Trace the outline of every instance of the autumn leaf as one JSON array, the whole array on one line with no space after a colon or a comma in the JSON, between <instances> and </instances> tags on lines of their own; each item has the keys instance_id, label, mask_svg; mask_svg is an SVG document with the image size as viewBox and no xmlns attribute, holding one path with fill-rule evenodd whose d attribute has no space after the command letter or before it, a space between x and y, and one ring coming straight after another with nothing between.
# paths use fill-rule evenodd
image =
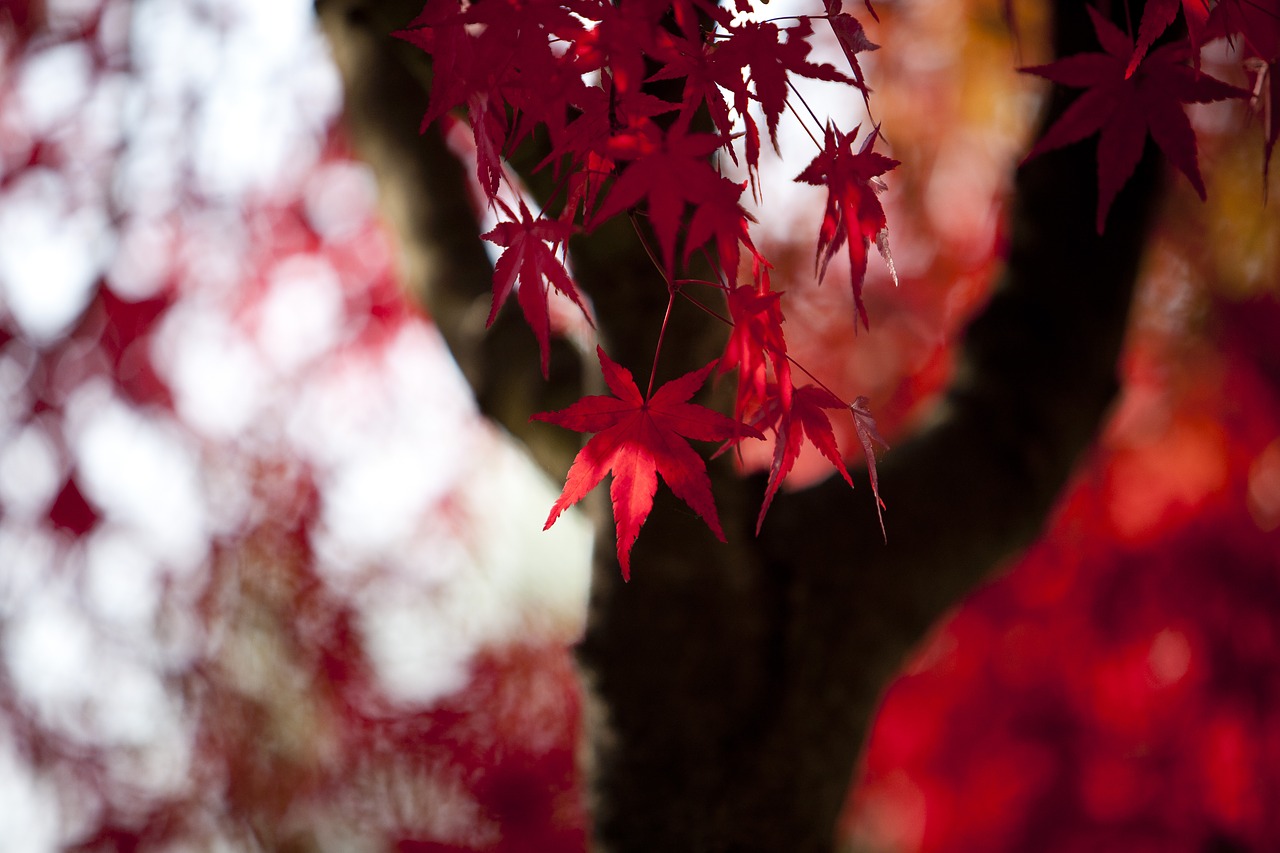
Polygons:
<instances>
[{"instance_id":1,"label":"autumn leaf","mask_svg":"<svg viewBox=\"0 0 1280 853\"><path fill-rule=\"evenodd\" d=\"M1213 9L1206 27L1206 39L1225 37L1234 42L1243 42L1245 56L1252 56L1271 64L1280 59L1280 4L1275 0L1219 0Z\"/></svg>"},{"instance_id":2,"label":"autumn leaf","mask_svg":"<svg viewBox=\"0 0 1280 853\"><path fill-rule=\"evenodd\" d=\"M553 174L558 178L567 163L567 199L559 219L573 222L580 209L584 220L590 221L599 201L603 186L617 168L612 152L620 150L619 138L642 140L652 133L653 117L675 110L678 106L642 92L629 92L615 88L611 75L601 72L601 86L586 88L571 106L576 114L553 138L555 146L534 171L553 165Z\"/></svg>"},{"instance_id":3,"label":"autumn leaf","mask_svg":"<svg viewBox=\"0 0 1280 853\"><path fill-rule=\"evenodd\" d=\"M892 274L893 266L888 247L886 217L878 196L885 186L879 177L897 166L899 162L871 150L879 135L878 128L868 135L856 153L852 150L857 130L846 135L828 123L822 151L794 180L828 189L828 197L818 240L815 264L821 281L831 259L841 246L847 243L850 263L851 287L857 313L864 327L868 326L867 312L861 296L866 270L868 248L874 239Z\"/></svg>"},{"instance_id":4,"label":"autumn leaf","mask_svg":"<svg viewBox=\"0 0 1280 853\"><path fill-rule=\"evenodd\" d=\"M790 407L779 406L773 411L764 413L762 425L771 426L776 435L774 454L765 495L757 521L757 534L776 492L792 469L806 438L827 458L851 487L853 483L845 465L831 424L824 410L848 408L845 403L829 391L813 385L805 385L792 391Z\"/></svg>"},{"instance_id":5,"label":"autumn leaf","mask_svg":"<svg viewBox=\"0 0 1280 853\"><path fill-rule=\"evenodd\" d=\"M1210 13L1210 0L1148 0L1144 8L1135 46L1125 71L1126 76L1132 76L1154 42L1174 20L1181 8L1187 28L1191 48L1198 61L1198 51L1204 40L1205 29Z\"/></svg>"},{"instance_id":6,"label":"autumn leaf","mask_svg":"<svg viewBox=\"0 0 1280 853\"><path fill-rule=\"evenodd\" d=\"M519 221L501 222L482 237L505 248L494 267L493 300L487 324L492 325L500 309L518 280L520 285L517 296L525 317L539 343L541 368L544 379L548 375L550 323L548 309L548 284L570 298L587 315L580 295L561 261L556 257L555 248L567 240L574 229L569 223L533 217L522 199Z\"/></svg>"},{"instance_id":7,"label":"autumn leaf","mask_svg":"<svg viewBox=\"0 0 1280 853\"><path fill-rule=\"evenodd\" d=\"M747 21L732 26L713 54L717 82L734 94L734 110L749 123L747 80L751 83L756 101L760 104L771 139L776 147L776 133L779 120L786 107L789 75L858 85L828 64L814 64L807 59L811 48L808 39L812 32L812 25L808 17L802 17L797 25L784 30L772 23ZM780 38L785 32L786 40Z\"/></svg>"},{"instance_id":8,"label":"autumn leaf","mask_svg":"<svg viewBox=\"0 0 1280 853\"><path fill-rule=\"evenodd\" d=\"M734 410L735 417L743 418L749 410L764 405L770 388L776 388L784 398L782 404L784 408L790 405L789 397L791 389L790 368L782 326L783 317L780 305L781 294L770 290L766 270L762 270L759 286L740 285L728 290L726 297L733 326L718 368L721 374L736 368L738 384ZM776 377L776 384L768 382L770 364Z\"/></svg>"},{"instance_id":9,"label":"autumn leaf","mask_svg":"<svg viewBox=\"0 0 1280 853\"><path fill-rule=\"evenodd\" d=\"M1198 169L1195 136L1182 104L1248 97L1249 93L1187 66L1189 51L1185 42L1163 46L1147 54L1131 76L1125 72L1135 49L1132 40L1090 6L1095 31L1104 52L1071 55L1051 64L1021 69L1063 85L1087 89L1046 132L1028 154L1026 160L1098 133L1098 202L1096 226L1101 234L1111 203L1138 163L1146 137L1150 134L1172 163L1186 175L1202 199L1207 195Z\"/></svg>"},{"instance_id":10,"label":"autumn leaf","mask_svg":"<svg viewBox=\"0 0 1280 853\"><path fill-rule=\"evenodd\" d=\"M683 260L687 264L693 252L708 243L714 244L715 254L725 281L736 282L741 252L739 247L746 246L754 255L756 251L749 234L749 224L756 220L742 209L739 200L745 186L722 176L707 184L704 191L694 203L684 242Z\"/></svg>"},{"instance_id":11,"label":"autumn leaf","mask_svg":"<svg viewBox=\"0 0 1280 853\"><path fill-rule=\"evenodd\" d=\"M793 75L864 87L827 64L815 64L808 60L813 25L807 17L801 17L795 27L781 28L770 22L735 22L721 11L716 19L726 32L713 42L686 36L667 35L660 41L662 68L652 76L654 80L684 78L683 117L692 116L704 104L721 138L728 139L733 135L728 108L722 89L733 95L733 108L743 123L747 166L754 182L759 162L759 130L749 108L751 99L759 103L775 149L778 123L786 106L789 89L788 76ZM732 146L726 146L728 153L737 162Z\"/></svg>"},{"instance_id":12,"label":"autumn leaf","mask_svg":"<svg viewBox=\"0 0 1280 853\"><path fill-rule=\"evenodd\" d=\"M696 204L706 199L724 199L723 179L707 159L721 144L720 138L711 134L689 134L677 123L664 133L653 128L649 133L617 138L609 152L619 159L634 155L611 188L596 218L600 222L645 200L650 223L658 239L666 272L673 273L676 239L687 203Z\"/></svg>"},{"instance_id":13,"label":"autumn leaf","mask_svg":"<svg viewBox=\"0 0 1280 853\"><path fill-rule=\"evenodd\" d=\"M762 437L755 429L688 400L703 385L715 362L662 385L647 399L642 396L629 371L612 361L599 346L597 352L606 383L615 396L586 396L560 412L535 414L532 419L555 424L575 431L596 433L577 455L569 471L563 491L554 504L543 529L549 528L563 511L579 501L611 471L613 476L610 490L616 527L617 553L623 577L630 580L630 550L651 510L659 474L675 495L697 513L721 541L725 539L715 507L705 463L685 440L718 441L745 436Z\"/></svg>"},{"instance_id":14,"label":"autumn leaf","mask_svg":"<svg viewBox=\"0 0 1280 853\"><path fill-rule=\"evenodd\" d=\"M552 49L551 41L571 41L583 32L583 24L558 0L498 0L464 7L455 0L429 0L422 13L404 30L394 34L430 54L435 77L421 130L455 108L465 105L477 152L477 178L490 200L495 199L501 179L503 153L513 147L540 121L553 129L564 120L562 104L586 88L579 74Z\"/></svg>"},{"instance_id":15,"label":"autumn leaf","mask_svg":"<svg viewBox=\"0 0 1280 853\"><path fill-rule=\"evenodd\" d=\"M688 122L704 106L722 140L733 137L733 127L728 104L721 90L721 69L714 59L716 43L697 34L683 35L663 33L658 41L655 57L662 65L649 79L653 81L683 79L682 120ZM736 164L736 153L731 145L725 148Z\"/></svg>"},{"instance_id":16,"label":"autumn leaf","mask_svg":"<svg viewBox=\"0 0 1280 853\"><path fill-rule=\"evenodd\" d=\"M851 15L842 11L842 0L824 0L828 22L839 43L854 74L854 78L858 87L862 91L865 101L869 93L863 72L857 57L858 53L878 50L879 46L868 39L861 23ZM868 9L874 16L874 12L868 3Z\"/></svg>"},{"instance_id":17,"label":"autumn leaf","mask_svg":"<svg viewBox=\"0 0 1280 853\"><path fill-rule=\"evenodd\" d=\"M879 493L875 449L877 445L886 450L890 447L878 431L876 422L870 411L868 398L860 395L849 407L854 419L855 429L864 452L870 482L882 530L882 535L885 535L883 511L886 507Z\"/></svg>"},{"instance_id":18,"label":"autumn leaf","mask_svg":"<svg viewBox=\"0 0 1280 853\"><path fill-rule=\"evenodd\" d=\"M626 2L617 4L599 3L591 12L600 20L575 47L576 52L591 59L581 71L608 69L613 84L621 93L639 93L645 74L645 58L655 53L655 40L666 32L659 26L664 9L653 3Z\"/></svg>"}]
</instances>

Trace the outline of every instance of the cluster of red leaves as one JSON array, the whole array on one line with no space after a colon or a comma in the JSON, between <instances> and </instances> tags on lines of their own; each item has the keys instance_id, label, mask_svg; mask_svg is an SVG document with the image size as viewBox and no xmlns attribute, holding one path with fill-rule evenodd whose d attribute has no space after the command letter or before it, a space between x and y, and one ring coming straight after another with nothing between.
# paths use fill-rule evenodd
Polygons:
<instances>
[{"instance_id":1,"label":"cluster of red leaves","mask_svg":"<svg viewBox=\"0 0 1280 853\"><path fill-rule=\"evenodd\" d=\"M1280 4L1273 0L1221 0L1210 13L1206 0L1180 0L1188 37L1152 49L1155 40L1164 33L1179 11L1179 0L1154 0L1146 4L1136 40L1089 6L1089 10L1102 52L1074 54L1051 64L1023 69L1062 85L1087 89L1032 148L1027 159L1099 133L1097 229L1101 234L1112 202L1135 168L1149 134L1172 163L1185 174L1202 199L1207 195L1198 167L1195 135L1182 105L1251 97L1251 92L1208 76L1198 68L1199 47L1207 40L1223 37L1240 41L1257 74L1256 94L1266 115L1265 147L1268 164L1280 127L1274 115L1275 65L1280 58Z\"/></svg>"},{"instance_id":2,"label":"cluster of red leaves","mask_svg":"<svg viewBox=\"0 0 1280 853\"><path fill-rule=\"evenodd\" d=\"M495 268L492 321L519 277L519 303L540 344L545 375L550 329L545 302L553 287L587 311L566 266L567 239L618 215L628 215L655 250L672 302L680 290L679 272L697 252L716 265L732 329L719 369L739 371L733 425L702 406L685 410L680 431L662 423L664 401L685 404L709 369L680 378L679 393L661 388L641 396L629 375L600 352L601 365L617 398L593 397L540 419L599 435L583 449L547 525L612 469L619 563L628 574L630 546L649 511L659 475L719 534L705 468L684 439L737 441L771 430L776 448L762 516L807 439L850 481L826 411L845 408L856 421L877 502L874 445L880 441L865 405L853 406L818 384L793 386L779 294L769 288L768 264L750 240L750 217L739 203L746 186L723 175L716 157L744 163L754 192L759 190L760 115L775 147L779 120L791 104L792 77L842 83L870 97L857 54L875 48L858 20L843 10L841 0L825 0L823 14L796 16L786 25L756 18L748 0L736 0L733 12L707 0L485 0L431 0L401 37L432 55L435 81L424 125L463 109L474 136L480 187L503 222L485 237L505 249ZM1204 197L1194 135L1182 105L1249 96L1248 91L1211 78L1189 63L1202 43L1218 37L1239 38L1259 62L1258 93L1275 89L1276 0L1223 0L1210 13L1204 0L1154 0L1148 3L1135 39L1089 8L1103 52L1074 55L1028 71L1062 84L1088 89L1034 148L1029 157L1100 132L1098 229L1150 134ZM869 324L861 288L873 241L893 273L880 191L897 161L872 150L880 132L842 131L828 120L817 155L793 180L829 191L814 258L819 280L840 248L847 247L856 323ZM536 217L522 203L519 216L498 197L504 182L520 193L502 159L538 131L552 151L538 168L553 168L558 186ZM827 21L854 75L809 60L815 19ZM1190 38L1153 48L1180 10ZM656 97L646 83L679 81L679 102ZM1265 142L1269 154L1280 126L1269 117ZM751 274L738 277L743 248L752 257ZM694 127L697 115L706 115L710 127Z\"/></svg>"},{"instance_id":3,"label":"cluster of red leaves","mask_svg":"<svg viewBox=\"0 0 1280 853\"><path fill-rule=\"evenodd\" d=\"M816 384L793 388L779 294L769 289L768 264L751 242L750 217L739 202L746 185L728 178L714 165L717 154L744 164L755 187L761 150L757 109L773 145L795 76L841 83L868 94L856 54L875 48L856 19L831 0L820 15L791 18L789 26L754 19L745 0L732 13L707 0L632 0L616 4L591 0L500 0L467 6L454 0L432 0L401 37L431 54L436 78L423 127L455 109L464 109L475 139L480 187L503 221L485 237L504 249L495 269L492 322L519 277L518 301L540 344L545 375L549 332L546 301L551 286L585 309L567 268L563 250L570 235L641 209L672 299L679 289L678 274L696 253L704 253L717 269L733 329L718 369L739 371L734 419L687 402L714 369L709 365L642 395L628 372L599 352L605 378L616 397L587 397L564 411L536 416L571 429L598 433L577 458L547 524L612 471L619 562L628 576L630 548L651 507L659 475L722 537L704 464L685 439L737 442L771 429L778 438L769 501L794 462L806 435L850 482L824 409L843 409L860 418L850 405ZM847 244L855 304L867 323L860 293L872 240L888 260L886 220L877 195L895 161L871 150L879 135L873 131L855 148L856 131L845 132L828 123L820 152L794 180L827 188L830 193L815 262L823 273L836 252ZM556 194L535 217L522 202L519 216L498 197L504 181L515 188L502 159L537 129L545 133L552 153L542 163L560 179ZM840 43L854 76L809 60L815 19L827 21ZM661 100L644 87L655 81L683 81L679 102ZM752 256L750 284L738 283L743 248ZM711 127L694 129L695 117L705 110ZM871 466L873 427L864 443Z\"/></svg>"}]
</instances>

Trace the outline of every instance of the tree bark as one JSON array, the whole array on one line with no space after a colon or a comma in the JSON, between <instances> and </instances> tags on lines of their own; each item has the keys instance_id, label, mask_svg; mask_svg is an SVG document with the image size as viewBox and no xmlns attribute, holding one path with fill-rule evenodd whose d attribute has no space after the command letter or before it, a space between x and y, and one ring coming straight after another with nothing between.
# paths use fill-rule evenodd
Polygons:
<instances>
[{"instance_id":1,"label":"tree bark","mask_svg":"<svg viewBox=\"0 0 1280 853\"><path fill-rule=\"evenodd\" d=\"M1018 170L1008 262L992 300L967 331L957 377L928 425L884 457L879 476L889 507L884 541L871 497L834 479L776 500L758 538L753 534L764 478L739 476L725 457L709 466L727 545L662 490L633 554L634 580L623 585L615 555L612 519L603 499L593 508L597 531L588 626L579 654L589 699L590 796L596 849L614 851L702 850L828 851L854 767L882 690L933 623L1036 534L1078 456L1096 433L1117 390L1115 369L1157 180L1150 150L1112 209L1105 237L1094 233L1095 146L1088 142L1042 156ZM346 84L348 119L359 149L378 174L385 210L402 244L406 280L446 337L485 414L522 441L550 476L562 478L580 437L527 419L535 411L561 408L599 381L594 363L561 341L553 352L551 381L540 380L532 335L511 309L485 334L491 272L460 166L434 129L418 134L431 72L423 54L389 36L421 10L421 0L318 0L317 7ZM571 244L574 277L594 302L601 339L620 362L647 364L666 305L665 288L629 227L606 228ZM696 310L679 311L663 348L662 380L698 367L719 354L725 335ZM1056 0L1056 42L1058 54L1096 49L1083 2ZM1057 92L1046 117L1059 114L1066 100Z\"/></svg>"}]
</instances>

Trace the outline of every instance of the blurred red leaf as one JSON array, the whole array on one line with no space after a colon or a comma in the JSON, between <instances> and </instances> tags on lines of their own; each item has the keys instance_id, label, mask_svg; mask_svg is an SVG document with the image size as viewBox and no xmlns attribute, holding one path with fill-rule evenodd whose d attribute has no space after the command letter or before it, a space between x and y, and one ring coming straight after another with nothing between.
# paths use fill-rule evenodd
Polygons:
<instances>
[{"instance_id":1,"label":"blurred red leaf","mask_svg":"<svg viewBox=\"0 0 1280 853\"><path fill-rule=\"evenodd\" d=\"M78 538L83 537L98 525L100 518L97 510L88 500L83 493L73 472L64 482L47 513L48 522L56 528L70 533Z\"/></svg>"},{"instance_id":2,"label":"blurred red leaf","mask_svg":"<svg viewBox=\"0 0 1280 853\"><path fill-rule=\"evenodd\" d=\"M1209 0L1148 0L1144 7L1134 50L1125 71L1126 76L1132 76L1154 42L1171 24L1181 8L1188 33L1191 47L1197 64L1199 48L1203 41L1210 10Z\"/></svg>"},{"instance_id":3,"label":"blurred red leaf","mask_svg":"<svg viewBox=\"0 0 1280 853\"><path fill-rule=\"evenodd\" d=\"M1186 42L1166 45L1144 56L1133 75L1125 73L1135 49L1132 40L1090 5L1089 12L1103 52L1074 54L1051 64L1021 69L1062 85L1087 89L1038 140L1025 159L1029 160L1044 153L1098 134L1098 202L1096 228L1101 234L1111 204L1136 167L1148 134L1154 139L1172 163L1184 173L1203 200L1206 191L1198 168L1195 136L1181 104L1249 97L1248 92L1200 72L1185 64L1191 52Z\"/></svg>"}]
</instances>

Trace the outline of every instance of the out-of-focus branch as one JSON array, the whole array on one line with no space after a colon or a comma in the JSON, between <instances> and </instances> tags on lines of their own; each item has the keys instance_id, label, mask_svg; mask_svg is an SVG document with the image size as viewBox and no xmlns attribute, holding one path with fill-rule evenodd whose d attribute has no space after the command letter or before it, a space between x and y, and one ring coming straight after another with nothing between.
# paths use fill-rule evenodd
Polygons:
<instances>
[{"instance_id":1,"label":"out-of-focus branch","mask_svg":"<svg viewBox=\"0 0 1280 853\"><path fill-rule=\"evenodd\" d=\"M434 126L419 134L420 121L426 110L430 69L422 52L388 35L407 24L422 7L420 0L318 0L316 9L343 78L347 122L360 154L377 174L382 209L398 239L404 281L438 327L476 396L480 411L525 443L537 463L553 477L562 477L579 446L577 435L547 424L528 421L531 413L562 408L581 395L582 362L575 348L565 340L553 340L548 381L542 379L536 341L514 305L505 306L492 328L484 328L491 304L492 267L484 247L465 169Z\"/></svg>"}]
</instances>

